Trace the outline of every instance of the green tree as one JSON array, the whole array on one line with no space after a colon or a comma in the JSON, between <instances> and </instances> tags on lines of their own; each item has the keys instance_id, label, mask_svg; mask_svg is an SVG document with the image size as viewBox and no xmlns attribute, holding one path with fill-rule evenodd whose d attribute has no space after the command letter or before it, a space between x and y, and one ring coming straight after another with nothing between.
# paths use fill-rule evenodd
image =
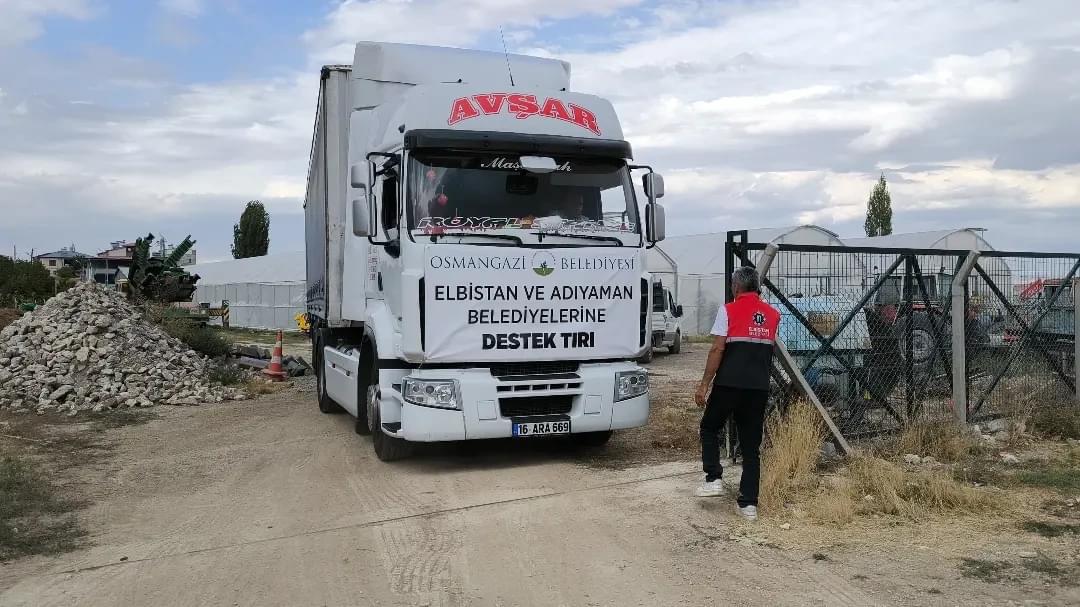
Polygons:
<instances>
[{"instance_id":1,"label":"green tree","mask_svg":"<svg viewBox=\"0 0 1080 607\"><path fill-rule=\"evenodd\" d=\"M27 260L13 260L9 257L0 256L0 307L28 301L42 302L54 294L54 281L45 267L37 261Z\"/></svg>"},{"instance_id":2,"label":"green tree","mask_svg":"<svg viewBox=\"0 0 1080 607\"><path fill-rule=\"evenodd\" d=\"M56 291L63 291L68 289L75 285L80 274L76 268L70 265L65 265L57 271L54 278Z\"/></svg>"},{"instance_id":3,"label":"green tree","mask_svg":"<svg viewBox=\"0 0 1080 607\"><path fill-rule=\"evenodd\" d=\"M234 224L234 241L232 247L232 256L237 259L267 255L268 250L270 218L263 205L259 200L248 201L240 219L240 223Z\"/></svg>"},{"instance_id":4,"label":"green tree","mask_svg":"<svg viewBox=\"0 0 1080 607\"><path fill-rule=\"evenodd\" d=\"M868 199L866 218L864 225L865 232L868 237L888 235L892 233L892 215L891 198L883 172Z\"/></svg>"}]
</instances>

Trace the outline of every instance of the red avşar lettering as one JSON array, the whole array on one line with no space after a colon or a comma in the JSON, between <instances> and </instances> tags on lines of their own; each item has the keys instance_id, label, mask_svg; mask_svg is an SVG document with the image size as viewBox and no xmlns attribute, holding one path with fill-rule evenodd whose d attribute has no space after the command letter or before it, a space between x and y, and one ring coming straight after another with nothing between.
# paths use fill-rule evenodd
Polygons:
<instances>
[{"instance_id":1,"label":"red av\u015far lettering","mask_svg":"<svg viewBox=\"0 0 1080 607\"><path fill-rule=\"evenodd\" d=\"M539 113L539 106L535 95L515 94L511 94L508 98L509 112L515 115L519 119L523 119L535 114Z\"/></svg>"},{"instance_id":2,"label":"red av\u015far lettering","mask_svg":"<svg viewBox=\"0 0 1080 607\"><path fill-rule=\"evenodd\" d=\"M571 118L566 108L561 101L555 98L548 98L545 102L541 110L540 114L549 117L570 122Z\"/></svg>"},{"instance_id":3,"label":"red av\u015far lettering","mask_svg":"<svg viewBox=\"0 0 1080 607\"><path fill-rule=\"evenodd\" d=\"M483 115L494 115L504 111L513 115L518 119L525 119L531 116L538 115L575 124L597 135L601 135L597 114L573 103L567 104L555 97L545 99L541 105L536 96L530 94L486 93L455 99L447 123L451 125Z\"/></svg>"},{"instance_id":4,"label":"red av\u015far lettering","mask_svg":"<svg viewBox=\"0 0 1080 607\"><path fill-rule=\"evenodd\" d=\"M598 135L601 134L597 121L596 115L592 112L575 104L570 104L573 122L585 128Z\"/></svg>"},{"instance_id":5,"label":"red av\u015far lettering","mask_svg":"<svg viewBox=\"0 0 1080 607\"><path fill-rule=\"evenodd\" d=\"M478 116L479 113L468 98L458 98L453 103L451 113L448 122L449 125Z\"/></svg>"},{"instance_id":6,"label":"red av\u015far lettering","mask_svg":"<svg viewBox=\"0 0 1080 607\"><path fill-rule=\"evenodd\" d=\"M502 107L507 95L503 93L493 93L489 94L475 95L474 98L477 104L484 114L490 115L498 113Z\"/></svg>"}]
</instances>

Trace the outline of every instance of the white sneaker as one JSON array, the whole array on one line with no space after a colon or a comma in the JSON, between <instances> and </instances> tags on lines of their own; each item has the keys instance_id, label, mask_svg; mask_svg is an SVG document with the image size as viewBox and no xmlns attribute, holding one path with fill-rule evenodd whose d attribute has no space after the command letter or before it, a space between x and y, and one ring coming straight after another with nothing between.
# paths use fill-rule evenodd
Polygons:
<instances>
[{"instance_id":1,"label":"white sneaker","mask_svg":"<svg viewBox=\"0 0 1080 607\"><path fill-rule=\"evenodd\" d=\"M723 496L726 492L726 490L721 479L717 479L711 482L704 481L696 490L696 495L699 497L712 497Z\"/></svg>"},{"instance_id":2,"label":"white sneaker","mask_svg":"<svg viewBox=\"0 0 1080 607\"><path fill-rule=\"evenodd\" d=\"M757 520L758 515L757 512L757 507L753 505L749 505L747 506L737 506L737 510L742 517L748 520L753 521Z\"/></svg>"}]
</instances>

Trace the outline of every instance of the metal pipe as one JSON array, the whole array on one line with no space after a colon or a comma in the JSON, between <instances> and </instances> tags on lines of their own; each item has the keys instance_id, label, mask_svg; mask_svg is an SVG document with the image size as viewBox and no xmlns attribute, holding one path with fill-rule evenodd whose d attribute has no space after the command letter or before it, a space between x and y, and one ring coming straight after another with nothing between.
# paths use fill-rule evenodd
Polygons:
<instances>
[{"instance_id":1,"label":"metal pipe","mask_svg":"<svg viewBox=\"0 0 1080 607\"><path fill-rule=\"evenodd\" d=\"M966 318L967 281L980 255L980 251L974 250L969 252L955 275L951 285L952 349L952 385L954 414L958 423L967 424L968 394L966 344L966 322L957 322L957 318Z\"/></svg>"},{"instance_id":2,"label":"metal pipe","mask_svg":"<svg viewBox=\"0 0 1080 607\"><path fill-rule=\"evenodd\" d=\"M774 243L769 242L757 263L759 276L762 281L767 274L780 248Z\"/></svg>"}]
</instances>

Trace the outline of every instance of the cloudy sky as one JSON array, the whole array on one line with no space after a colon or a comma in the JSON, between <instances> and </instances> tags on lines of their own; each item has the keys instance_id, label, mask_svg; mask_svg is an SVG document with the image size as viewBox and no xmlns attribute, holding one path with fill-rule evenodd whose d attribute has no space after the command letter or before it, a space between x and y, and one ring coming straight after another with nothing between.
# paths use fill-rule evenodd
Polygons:
<instances>
[{"instance_id":1,"label":"cloudy sky","mask_svg":"<svg viewBox=\"0 0 1080 607\"><path fill-rule=\"evenodd\" d=\"M232 227L247 199L261 199L272 212L271 251L302 250L302 200L320 64L350 62L352 42L365 39L498 49L501 26L511 51L571 60L574 88L613 100L639 160L656 166L667 176L669 235L815 222L846 236L860 236L866 199L879 173L884 172L892 190L896 232L983 226L997 248L1077 251L1080 222L1080 3L1073 0L742 1L612 0L0 0L0 253L51 250L74 243L82 252L97 252L111 240L130 239L149 231L177 240L190 232L198 241L201 260L227 257Z\"/></svg>"}]
</instances>

